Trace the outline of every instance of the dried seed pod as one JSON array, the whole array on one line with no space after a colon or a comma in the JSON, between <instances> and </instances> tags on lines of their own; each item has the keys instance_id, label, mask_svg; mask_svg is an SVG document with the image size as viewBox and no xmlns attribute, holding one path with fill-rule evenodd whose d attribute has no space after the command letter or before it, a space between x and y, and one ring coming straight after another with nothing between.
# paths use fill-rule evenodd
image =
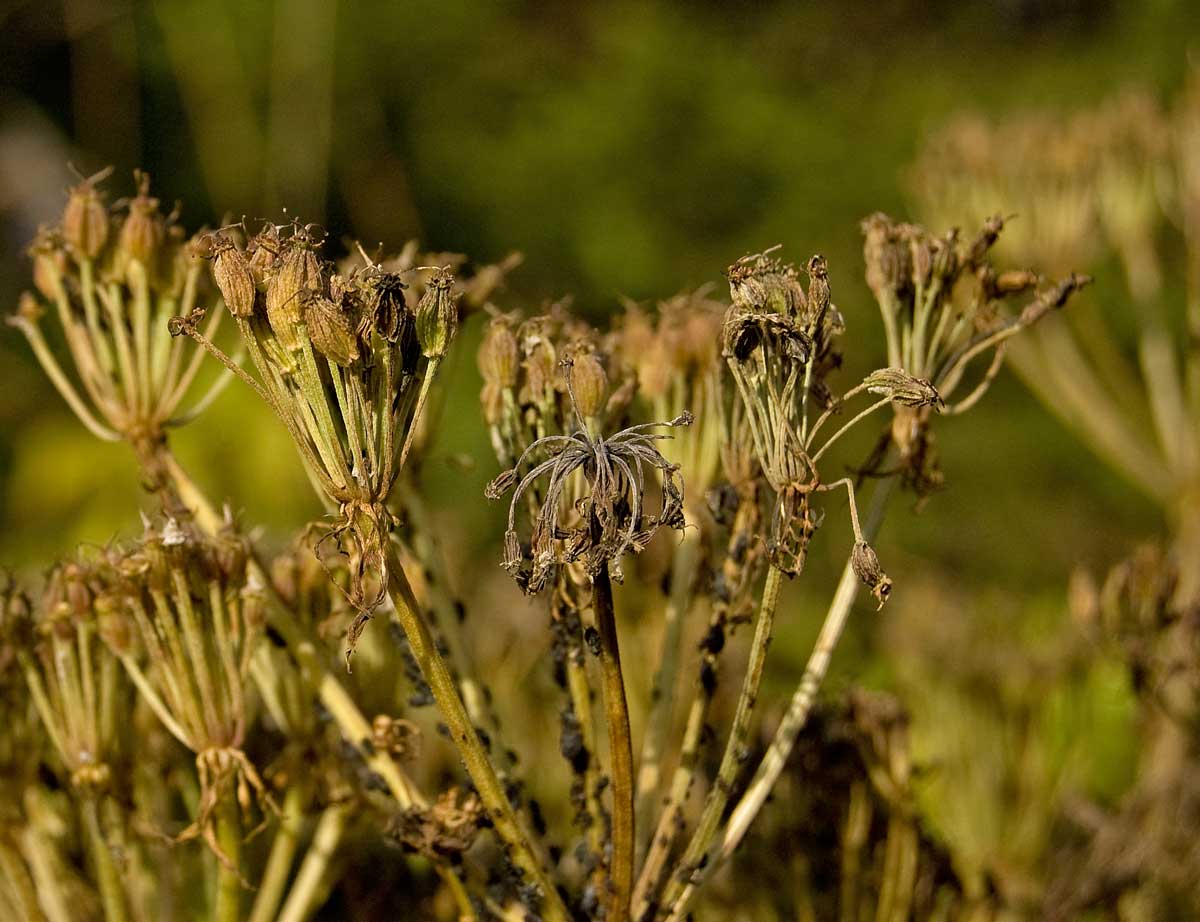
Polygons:
<instances>
[{"instance_id":1,"label":"dried seed pod","mask_svg":"<svg viewBox=\"0 0 1200 922\"><path fill-rule=\"evenodd\" d=\"M266 300L266 312L271 327L285 349L296 351L301 347L298 325L303 322L303 299L306 292L320 293L323 287L320 260L309 237L304 232L297 232L286 243L277 268L267 283Z\"/></svg>"},{"instance_id":2,"label":"dried seed pod","mask_svg":"<svg viewBox=\"0 0 1200 922\"><path fill-rule=\"evenodd\" d=\"M608 380L607 375L598 357L593 352L582 352L563 363L567 365L567 378L578 412L585 420L597 417L604 409L608 394Z\"/></svg>"},{"instance_id":3,"label":"dried seed pod","mask_svg":"<svg viewBox=\"0 0 1200 922\"><path fill-rule=\"evenodd\" d=\"M865 275L867 284L877 298L892 297L905 287L911 274L910 264L911 258L910 250L901 246L897 238L897 229L888 216L877 212L863 221Z\"/></svg>"},{"instance_id":4,"label":"dried seed pod","mask_svg":"<svg viewBox=\"0 0 1200 922\"><path fill-rule=\"evenodd\" d=\"M727 271L733 305L747 311L774 313L792 317L805 308L806 298L798 280L795 268L791 265L770 257L768 251L743 257L733 264Z\"/></svg>"},{"instance_id":5,"label":"dried seed pod","mask_svg":"<svg viewBox=\"0 0 1200 922\"><path fill-rule=\"evenodd\" d=\"M944 409L944 404L934 385L927 379L917 378L898 368L883 368L873 372L865 378L863 384L869 392L884 396L901 405L916 408L927 406L933 406L939 410Z\"/></svg>"},{"instance_id":6,"label":"dried seed pod","mask_svg":"<svg viewBox=\"0 0 1200 922\"><path fill-rule=\"evenodd\" d=\"M118 243L119 251L118 266L125 266L129 260L135 260L141 264L149 279L155 280L166 231L166 224L159 210L159 200L149 195L150 177L140 170L134 172L139 188L138 194L129 202L129 213L122 224Z\"/></svg>"},{"instance_id":7,"label":"dried seed pod","mask_svg":"<svg viewBox=\"0 0 1200 922\"><path fill-rule=\"evenodd\" d=\"M416 311L416 332L422 351L426 358L435 359L444 356L457 330L458 322L457 296L453 293L454 275L447 269L438 269L426 282L425 291L421 298Z\"/></svg>"},{"instance_id":8,"label":"dried seed pod","mask_svg":"<svg viewBox=\"0 0 1200 922\"><path fill-rule=\"evenodd\" d=\"M477 363L481 374L486 382L502 388L514 388L517 381L518 344L509 322L503 318L495 318L488 326L477 355Z\"/></svg>"},{"instance_id":9,"label":"dried seed pod","mask_svg":"<svg viewBox=\"0 0 1200 922\"><path fill-rule=\"evenodd\" d=\"M253 275L256 287L264 291L278 264L283 245L280 235L280 228L276 225L267 222L260 232L250 239L247 248L249 266Z\"/></svg>"},{"instance_id":10,"label":"dried seed pod","mask_svg":"<svg viewBox=\"0 0 1200 922\"><path fill-rule=\"evenodd\" d=\"M365 290L369 292L369 296L364 298L365 315L364 320L369 318L379 336L391 343L399 342L404 332L408 311L404 290L408 287L396 273L378 272L371 275L370 283Z\"/></svg>"},{"instance_id":11,"label":"dried seed pod","mask_svg":"<svg viewBox=\"0 0 1200 922\"><path fill-rule=\"evenodd\" d=\"M197 254L213 261L212 275L231 314L237 317L249 318L253 313L256 290L254 276L246 256L226 234L218 233L207 235L198 242Z\"/></svg>"},{"instance_id":12,"label":"dried seed pod","mask_svg":"<svg viewBox=\"0 0 1200 922\"><path fill-rule=\"evenodd\" d=\"M851 566L858 579L871 590L872 594L879 602L879 609L888 600L892 587L892 580L883 572L875 551L864 541L857 541L854 546L851 556Z\"/></svg>"},{"instance_id":13,"label":"dried seed pod","mask_svg":"<svg viewBox=\"0 0 1200 922\"><path fill-rule=\"evenodd\" d=\"M79 258L94 259L102 252L109 235L109 214L102 195L97 185L112 173L112 167L107 167L70 189L62 220L63 239Z\"/></svg>"},{"instance_id":14,"label":"dried seed pod","mask_svg":"<svg viewBox=\"0 0 1200 922\"><path fill-rule=\"evenodd\" d=\"M332 301L318 293L306 291L301 297L303 319L314 348L328 359L344 367L351 365L359 356L358 344L353 323L345 311Z\"/></svg>"}]
</instances>

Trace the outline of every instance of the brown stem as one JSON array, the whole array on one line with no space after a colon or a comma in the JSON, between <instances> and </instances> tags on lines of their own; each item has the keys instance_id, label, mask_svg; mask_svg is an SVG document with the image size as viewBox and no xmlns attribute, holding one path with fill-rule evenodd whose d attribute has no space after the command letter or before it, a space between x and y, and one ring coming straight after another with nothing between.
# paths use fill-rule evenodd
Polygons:
<instances>
[{"instance_id":1,"label":"brown stem","mask_svg":"<svg viewBox=\"0 0 1200 922\"><path fill-rule=\"evenodd\" d=\"M634 795L632 745L628 709L622 672L610 577L605 566L593 579L593 609L600 642L600 658L603 681L603 690L610 752L613 801L612 824L612 851L609 870L611 888L608 918L612 922L627 922L632 888L634 852Z\"/></svg>"},{"instance_id":2,"label":"brown stem","mask_svg":"<svg viewBox=\"0 0 1200 922\"><path fill-rule=\"evenodd\" d=\"M565 906L543 867L529 837L523 828L498 778L494 767L467 713L453 677L434 640L428 625L417 604L394 548L389 541L387 555L388 593L422 675L431 688L436 702L466 769L487 811L497 834L510 851L511 862L525 880L537 887L542 897L542 917L550 922L565 922L567 915Z\"/></svg>"}]
</instances>

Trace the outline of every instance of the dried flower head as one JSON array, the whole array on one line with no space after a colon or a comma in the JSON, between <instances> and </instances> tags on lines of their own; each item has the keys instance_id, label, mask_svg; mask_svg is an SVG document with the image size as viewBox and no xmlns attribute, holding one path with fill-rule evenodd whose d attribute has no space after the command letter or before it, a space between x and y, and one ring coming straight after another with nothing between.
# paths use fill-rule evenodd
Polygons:
<instances>
[{"instance_id":1,"label":"dried flower head","mask_svg":"<svg viewBox=\"0 0 1200 922\"><path fill-rule=\"evenodd\" d=\"M867 469L876 468L890 443L898 447L905 483L923 497L942 483L929 421L933 411L956 415L969 409L982 397L1001 368L1008 340L1062 306L1091 279L1074 273L1048 286L1031 270L996 271L990 255L1007 223L1001 216L992 216L971 239L961 240L956 229L937 237L918 225L897 223L878 212L863 221L865 274L878 303L886 335L889 367L873 373L863 384L868 391L884 395L895 404L894 420ZM946 404L977 359L990 355L989 365L971 391L957 402ZM1006 310L1005 300L1032 292L1023 308L1012 314Z\"/></svg>"},{"instance_id":2,"label":"dried flower head","mask_svg":"<svg viewBox=\"0 0 1200 922\"><path fill-rule=\"evenodd\" d=\"M66 770L73 788L92 795L108 790L113 780L113 761L119 745L120 717L129 704L130 687L121 674L119 664L100 639L107 626L100 625L100 617L114 602L103 581L107 561L93 562L82 559L60 564L50 571L35 618L36 639L29 650L20 651L20 662L40 719Z\"/></svg>"},{"instance_id":3,"label":"dried flower head","mask_svg":"<svg viewBox=\"0 0 1200 922\"><path fill-rule=\"evenodd\" d=\"M250 718L249 693L250 665L264 626L264 591L250 567L247 544L229 520L219 535L207 538L188 522L168 518L159 524L147 521L143 538L132 547L110 551L90 587L110 623L102 636L145 702L168 731L194 753L201 795L192 824L177 837L182 841L201 836L223 863L233 866L216 838L214 812L221 801L232 797L245 813L256 803L274 809L259 774L243 750ZM115 618L127 619L128 626L114 626Z\"/></svg>"},{"instance_id":4,"label":"dried flower head","mask_svg":"<svg viewBox=\"0 0 1200 922\"><path fill-rule=\"evenodd\" d=\"M592 433L578 412L576 430L570 435L551 435L534 441L508 470L489 483L485 495L494 500L513 489L505 538L504 566L529 594L541 590L558 565L582 561L587 572L594 575L606 567L620 580L620 560L625 554L642 550L659 527L683 528L683 486L676 467L665 459L655 443L670 436L650 432L657 426L687 426L693 421L687 413L667 423L635 425L606 438ZM516 527L517 509L523 495L544 477L548 479L539 507L535 510L528 549L521 544ZM648 473L660 472L662 500L658 513L650 514L645 508ZM569 501L572 480L583 478L576 498ZM569 362L564 369L568 389L572 389ZM543 451L550 457L531 464Z\"/></svg>"},{"instance_id":5,"label":"dried flower head","mask_svg":"<svg viewBox=\"0 0 1200 922\"><path fill-rule=\"evenodd\" d=\"M167 320L180 310L187 314L210 301L199 262L191 256L197 241L188 241L172 217L160 214L157 200L149 195L149 176L138 171L139 193L123 208L106 206L98 184L112 171L104 170L72 189L60 228L42 228L29 248L37 293L22 296L20 310L8 320L24 334L46 374L73 412L93 434L107 441L127 440L136 448L155 488L166 483L158 451L166 429L194 419L217 395L230 376L218 374L192 408L180 413L180 406L202 371L202 350L171 342ZM53 318L63 337L74 375L62 367L43 331L47 314ZM215 336L222 313L217 302L211 311L205 334Z\"/></svg>"}]
</instances>

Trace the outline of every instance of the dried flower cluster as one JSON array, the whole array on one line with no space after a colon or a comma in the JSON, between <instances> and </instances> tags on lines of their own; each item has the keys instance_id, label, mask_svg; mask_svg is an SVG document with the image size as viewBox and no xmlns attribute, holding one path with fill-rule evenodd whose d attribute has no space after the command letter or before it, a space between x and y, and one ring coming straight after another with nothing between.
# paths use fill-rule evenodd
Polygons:
<instances>
[{"instance_id":1,"label":"dried flower cluster","mask_svg":"<svg viewBox=\"0 0 1200 922\"><path fill-rule=\"evenodd\" d=\"M714 870L730 858L780 776L808 716L860 584L883 606L894 586L872 547L890 484L902 479L924 496L937 481L930 430L934 414L966 411L993 380L1007 339L1062 305L1085 280L1075 275L1049 286L1031 272L998 272L989 253L1004 223L996 218L968 242L875 215L865 223L867 279L883 315L889 361L846 390L837 383L847 326L832 302L826 260L814 255L800 269L772 251L740 258L728 270L728 302L707 287L648 306L630 303L607 331L590 326L561 301L533 315L487 303L515 259L469 273L455 256L355 256L331 261L322 228L297 222L229 225L186 241L146 189L115 213L102 203L96 176L72 191L61 231L41 235L34 251L37 287L57 308L90 410L40 337L29 298L17 320L70 405L99 436L130 440L163 506L135 541L92 550L53 568L37 606L9 586L0 597L0 712L26 750L0 743L0 783L15 786L12 815L0 814L0 910L62 922L72 886L107 920L153 917L155 905L183 908L203 888L215 922L249 919L299 922L319 912L345 863L373 867L388 911L474 918L683 920ZM510 494L501 564L527 594L545 593L568 794L544 812L532 788L554 773L548 764L527 772L498 716L495 660L480 668L481 634L444 558L418 475L436 411L432 385L471 307L488 310L478 355L483 417L502 471L485 489L491 500ZM288 432L333 521L307 526L274 561L208 501L171 455L165 432L184 390L211 366L217 381L235 375L269 405ZM914 820L904 722L885 701L856 702L850 733L862 753L836 790L853 808L846 857L878 841L895 858L869 864L887 880L841 902L905 918L944 866ZM844 576L794 698L747 786L782 578L801 575L830 493L846 491L851 529ZM893 410L879 451L861 467L881 481L861 521L854 478L827 476L842 438L876 411ZM49 816L80 833L85 860L40 834ZM949 399L975 358L993 353L991 366L968 398ZM621 660L632 644L655 669L650 689ZM722 697L721 679L735 650L745 654L739 685ZM178 850L178 880L156 880L169 840ZM361 648L352 677L333 668L341 645ZM213 340L224 311L238 331L233 348ZM39 764L64 781L61 797L40 790ZM245 846L250 825L270 832L266 853ZM374 610L386 613L392 630L365 630ZM965 904L953 882L943 887L957 913ZM617 601L639 606L640 618L618 617ZM624 561L636 575L617 600ZM887 822L884 837L871 834L874 811ZM646 726L636 760L632 726ZM188 339L202 347L183 365ZM58 873L70 860L88 874ZM753 636L728 643L743 624Z\"/></svg>"},{"instance_id":2,"label":"dried flower cluster","mask_svg":"<svg viewBox=\"0 0 1200 922\"><path fill-rule=\"evenodd\" d=\"M137 195L108 205L102 184L112 170L104 170L72 187L59 225L43 227L30 247L35 291L24 293L10 322L24 334L49 379L80 420L93 434L107 441L128 440L138 451L158 487L167 475L160 467L165 461L158 452L167 429L195 418L216 397L229 375L218 375L189 409L179 409L202 371L202 351L171 340L166 323L174 315L212 306L204 335L215 335L224 312L205 281L202 264L191 256L194 242L178 222L176 213L164 214L144 172L136 172ZM67 349L74 375L63 368L44 332L47 313L53 318Z\"/></svg>"}]
</instances>

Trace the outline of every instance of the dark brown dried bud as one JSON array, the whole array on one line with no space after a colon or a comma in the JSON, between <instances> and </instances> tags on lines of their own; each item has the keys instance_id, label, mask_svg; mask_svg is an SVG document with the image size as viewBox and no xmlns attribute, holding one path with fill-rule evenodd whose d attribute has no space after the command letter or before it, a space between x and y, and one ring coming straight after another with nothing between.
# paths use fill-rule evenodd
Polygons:
<instances>
[{"instance_id":1,"label":"dark brown dried bud","mask_svg":"<svg viewBox=\"0 0 1200 922\"><path fill-rule=\"evenodd\" d=\"M165 221L159 210L159 200L149 195L149 176L142 171L135 171L135 178L139 185L139 192L129 203L129 213L122 224L119 239L120 261L117 265L124 265L129 259L139 262L151 281L156 279L158 264L166 231Z\"/></svg>"},{"instance_id":2,"label":"dark brown dried bud","mask_svg":"<svg viewBox=\"0 0 1200 922\"><path fill-rule=\"evenodd\" d=\"M927 406L932 406L940 410L944 409L944 403L933 384L927 379L917 378L900 368L883 368L870 373L864 380L863 384L869 392L884 396L901 405L915 408Z\"/></svg>"},{"instance_id":3,"label":"dark brown dried bud","mask_svg":"<svg viewBox=\"0 0 1200 922\"><path fill-rule=\"evenodd\" d=\"M303 320L314 348L328 359L343 367L350 365L359 358L358 343L352 321L345 311L332 301L317 293L305 292L301 296Z\"/></svg>"},{"instance_id":4,"label":"dark brown dried bud","mask_svg":"<svg viewBox=\"0 0 1200 922\"><path fill-rule=\"evenodd\" d=\"M109 217L102 193L97 188L98 184L111 174L113 168L107 167L82 182L70 190L62 221L63 239L79 258L95 259L103 249L109 235Z\"/></svg>"},{"instance_id":5,"label":"dark brown dried bud","mask_svg":"<svg viewBox=\"0 0 1200 922\"><path fill-rule=\"evenodd\" d=\"M477 354L477 362L481 375L487 383L503 388L514 388L517 380L518 356L518 344L509 322L502 318L496 318L489 324Z\"/></svg>"},{"instance_id":6,"label":"dark brown dried bud","mask_svg":"<svg viewBox=\"0 0 1200 922\"><path fill-rule=\"evenodd\" d=\"M288 241L274 273L267 282L266 299L266 313L271 327L281 344L290 351L300 350L301 344L298 326L303 322L303 300L307 293L321 293L322 279L320 260L307 237L298 234Z\"/></svg>"},{"instance_id":7,"label":"dark brown dried bud","mask_svg":"<svg viewBox=\"0 0 1200 922\"><path fill-rule=\"evenodd\" d=\"M404 292L407 287L398 274L381 272L371 274L369 284L363 285L365 320L369 318L379 336L388 342L397 343L403 334L408 311Z\"/></svg>"},{"instance_id":8,"label":"dark brown dried bud","mask_svg":"<svg viewBox=\"0 0 1200 922\"><path fill-rule=\"evenodd\" d=\"M422 351L426 358L439 359L445 355L458 328L458 311L457 296L453 293L454 275L447 269L438 269L426 282L425 291L421 298L416 311L416 332Z\"/></svg>"},{"instance_id":9,"label":"dark brown dried bud","mask_svg":"<svg viewBox=\"0 0 1200 922\"><path fill-rule=\"evenodd\" d=\"M973 268L978 267L986 260L988 251L995 243L1004 227L1005 219L1000 215L996 215L987 219L977 235L970 245L966 259L967 265Z\"/></svg>"},{"instance_id":10,"label":"dark brown dried bud","mask_svg":"<svg viewBox=\"0 0 1200 922\"><path fill-rule=\"evenodd\" d=\"M593 352L583 352L575 356L567 362L567 375L578 412L585 420L597 417L604 409L608 394L608 380L607 375L598 357Z\"/></svg>"},{"instance_id":11,"label":"dark brown dried bud","mask_svg":"<svg viewBox=\"0 0 1200 922\"><path fill-rule=\"evenodd\" d=\"M879 602L879 609L888 600L892 587L892 582L882 569L875 551L864 541L857 541L854 546L851 556L851 566L858 579L871 590L872 594Z\"/></svg>"},{"instance_id":12,"label":"dark brown dried bud","mask_svg":"<svg viewBox=\"0 0 1200 922\"><path fill-rule=\"evenodd\" d=\"M806 306L806 298L798 280L795 267L769 256L770 251L741 258L728 269L726 274L729 281L731 297L734 306L746 311L780 314L787 317L793 317Z\"/></svg>"}]
</instances>

